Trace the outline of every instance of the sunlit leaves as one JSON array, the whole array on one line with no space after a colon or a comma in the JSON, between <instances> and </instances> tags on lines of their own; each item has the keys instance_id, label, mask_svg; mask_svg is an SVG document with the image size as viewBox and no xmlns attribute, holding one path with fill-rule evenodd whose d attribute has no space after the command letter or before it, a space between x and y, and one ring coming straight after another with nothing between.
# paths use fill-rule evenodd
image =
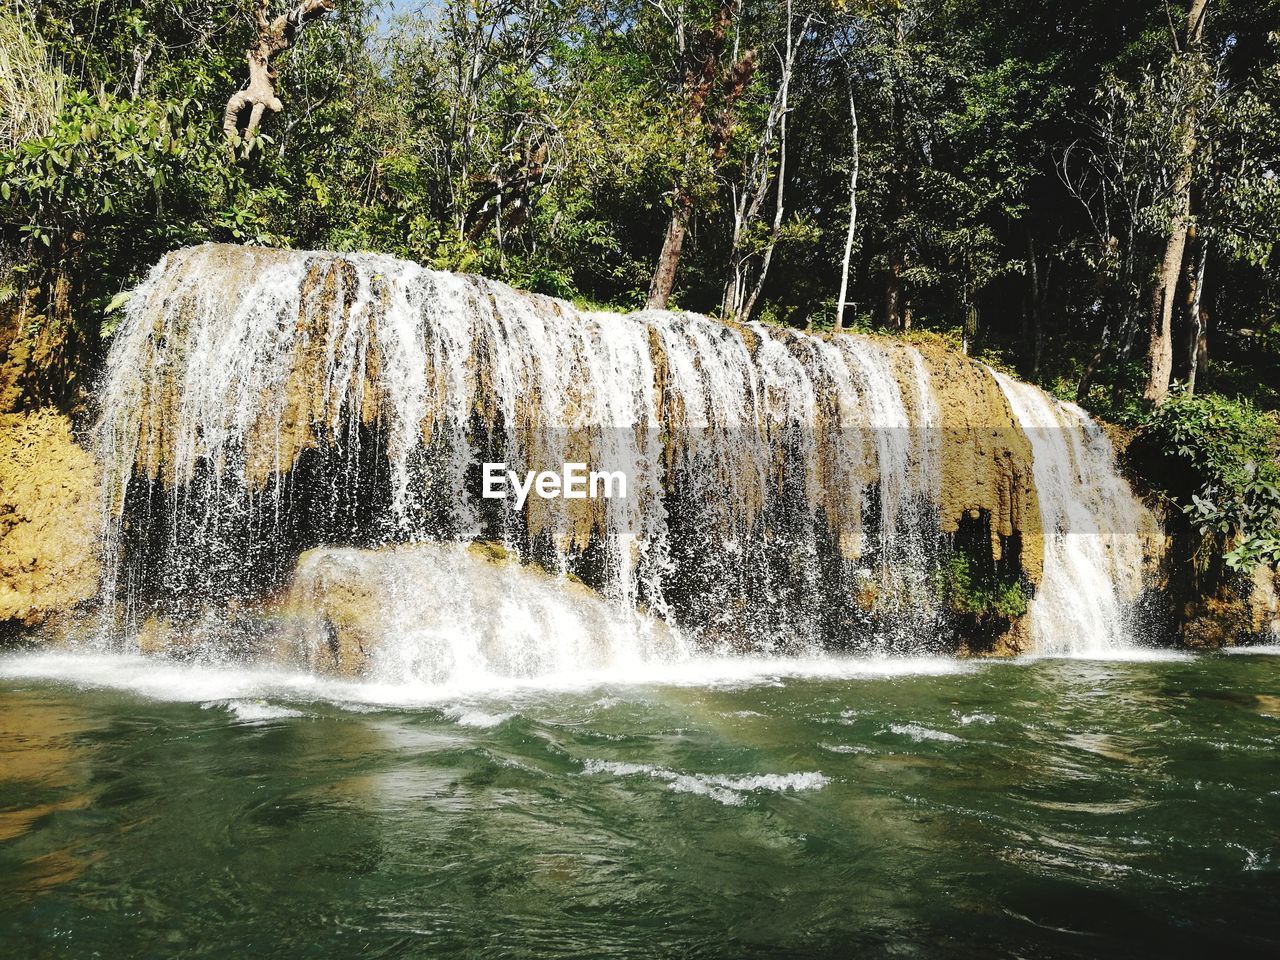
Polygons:
<instances>
[{"instance_id":1,"label":"sunlit leaves","mask_svg":"<svg viewBox=\"0 0 1280 960\"><path fill-rule=\"evenodd\" d=\"M1258 562L1280 565L1280 423L1273 414L1257 410L1248 400L1233 400L1217 395L1192 396L1177 394L1152 414L1143 429L1145 439L1175 459L1191 476L1194 488L1179 500L1179 506L1203 535L1217 539L1229 568L1248 571Z\"/></svg>"}]
</instances>

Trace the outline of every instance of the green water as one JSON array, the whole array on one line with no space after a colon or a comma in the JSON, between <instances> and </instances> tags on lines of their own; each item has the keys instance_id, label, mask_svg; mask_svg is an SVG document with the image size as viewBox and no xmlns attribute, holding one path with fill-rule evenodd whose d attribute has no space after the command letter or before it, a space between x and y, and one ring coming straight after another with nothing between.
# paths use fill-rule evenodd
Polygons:
<instances>
[{"instance_id":1,"label":"green water","mask_svg":"<svg viewBox=\"0 0 1280 960\"><path fill-rule=\"evenodd\" d=\"M785 665L672 668L667 679L561 683L562 688L457 696L95 658L19 657L0 661L0 949L4 957L1089 957L1275 955L1280 951L1280 656L1261 654L1144 662L888 663L807 665L792 677Z\"/></svg>"}]
</instances>

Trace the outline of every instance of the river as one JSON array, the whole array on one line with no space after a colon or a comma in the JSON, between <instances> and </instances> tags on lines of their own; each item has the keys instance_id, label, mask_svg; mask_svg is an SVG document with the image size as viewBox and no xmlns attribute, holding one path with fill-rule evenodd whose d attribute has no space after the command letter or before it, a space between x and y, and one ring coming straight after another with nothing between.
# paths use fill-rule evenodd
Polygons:
<instances>
[{"instance_id":1,"label":"river","mask_svg":"<svg viewBox=\"0 0 1280 960\"><path fill-rule=\"evenodd\" d=\"M1280 938L1280 647L1235 654L1135 653L1120 659L919 659L701 660L617 674L565 675L493 689L456 689L358 684L211 664L187 665L105 654L13 653L0 660L0 940L11 957L1067 957L1278 955Z\"/></svg>"}]
</instances>

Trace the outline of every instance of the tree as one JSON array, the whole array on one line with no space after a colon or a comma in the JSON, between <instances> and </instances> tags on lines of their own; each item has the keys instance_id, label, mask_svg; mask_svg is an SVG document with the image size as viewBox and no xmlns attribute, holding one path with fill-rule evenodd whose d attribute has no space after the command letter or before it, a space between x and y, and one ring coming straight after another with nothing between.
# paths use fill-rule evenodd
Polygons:
<instances>
[{"instance_id":1,"label":"tree","mask_svg":"<svg viewBox=\"0 0 1280 960\"><path fill-rule=\"evenodd\" d=\"M851 154L849 184L849 219L845 240L839 292L837 300L834 327L839 332L843 327L849 285L849 275L857 223L857 192L860 162L859 130L856 100L852 84L850 82L849 95L849 107L851 126Z\"/></svg>"},{"instance_id":2,"label":"tree","mask_svg":"<svg viewBox=\"0 0 1280 960\"><path fill-rule=\"evenodd\" d=\"M1280 243L1280 87L1280 62L1275 62L1247 83L1235 87L1221 82L1215 83L1216 96L1205 106L1198 149L1202 158L1192 192L1195 220L1188 232L1188 244L1194 253L1186 258L1185 392L1195 394L1199 373L1207 354L1209 313L1205 294L1209 261L1213 254L1216 272L1232 267L1266 272ZM1272 37L1272 50L1280 50L1280 36Z\"/></svg>"},{"instance_id":3,"label":"tree","mask_svg":"<svg viewBox=\"0 0 1280 960\"><path fill-rule=\"evenodd\" d=\"M1181 120L1178 166L1173 188L1173 202L1164 251L1157 273L1150 314L1147 383L1142 396L1149 402L1158 405L1167 399L1173 366L1172 323L1176 290L1181 270L1191 218L1191 193L1198 118L1197 98L1189 98ZM1194 69L1201 55L1207 0L1191 0L1181 50L1175 53L1175 58L1191 60L1190 69Z\"/></svg>"},{"instance_id":4,"label":"tree","mask_svg":"<svg viewBox=\"0 0 1280 960\"><path fill-rule=\"evenodd\" d=\"M1083 245L1085 262L1093 272L1093 312L1102 315L1101 331L1077 386L1077 399L1084 402L1100 366L1118 343L1121 360L1127 356L1142 327L1142 298L1148 290L1148 275L1156 246L1163 245L1171 215L1183 202L1180 185L1184 163L1185 137L1184 118L1202 91L1201 73L1188 62L1175 60L1160 71L1143 70L1136 83L1126 83L1111 75L1098 90L1087 135L1065 147L1060 161L1059 176L1087 215L1093 237Z\"/></svg>"},{"instance_id":5,"label":"tree","mask_svg":"<svg viewBox=\"0 0 1280 960\"><path fill-rule=\"evenodd\" d=\"M269 19L270 0L254 0L253 15L257 33L254 43L246 52L248 67L247 86L230 97L225 108L222 125L223 132L233 142L243 142L247 146L252 142L265 111L280 113L284 107L275 92L276 73L272 62L278 55L292 46L299 31L310 22L333 10L337 0L302 0L289 10L273 19Z\"/></svg>"},{"instance_id":6,"label":"tree","mask_svg":"<svg viewBox=\"0 0 1280 960\"><path fill-rule=\"evenodd\" d=\"M678 61L682 65L681 100L683 128L679 133L686 147L685 168L673 185L670 217L652 277L646 304L649 309L664 309L670 300L688 227L698 199L693 172L699 167L715 169L725 158L733 132L734 109L756 69L756 51L749 49L739 57L725 59L729 29L740 9L736 0L720 0L708 23L691 41L686 39L688 28L683 4L670 11L661 1L658 5L671 26Z\"/></svg>"},{"instance_id":7,"label":"tree","mask_svg":"<svg viewBox=\"0 0 1280 960\"><path fill-rule=\"evenodd\" d=\"M729 267L723 309L724 316L745 322L750 318L764 286L783 225L787 161L787 139L788 115L791 109L791 91L799 54L814 17L813 13L807 14L797 30L795 26L791 0L786 0L784 7L784 45L777 51L779 82L765 122L764 132L747 165L747 175L740 189L735 188L734 221L729 256ZM774 214L759 252L760 264L755 284L749 284L750 241L753 228L760 218L770 182L771 169L775 193Z\"/></svg>"},{"instance_id":8,"label":"tree","mask_svg":"<svg viewBox=\"0 0 1280 960\"><path fill-rule=\"evenodd\" d=\"M878 319L942 333L1116 419L1144 416L1153 307L1173 223L1186 222L1170 320L1172 380L1280 407L1280 146L1280 58L1268 35L1280 21L1280 0L1215 0L1197 48L1181 35L1171 56L1166 8L1149 0L1007 0L727 0L439 0L429 16L387 16L379 0L332 0L332 7L200 0L12 0L30 39L0 96L32 105L0 138L0 238L7 262L23 265L0 289L76 303L90 343L120 315L102 311L168 249L205 240L342 250L379 250L443 269L482 273L530 290L625 309L673 300L690 310L799 326ZM246 47L269 86L234 97L232 139L255 144L240 163L227 163L227 77L242 72ZM1189 127L1194 127L1189 189L1181 177ZM284 63L287 55L289 97L270 71ZM263 123L275 98L289 103L274 123Z\"/></svg>"}]
</instances>

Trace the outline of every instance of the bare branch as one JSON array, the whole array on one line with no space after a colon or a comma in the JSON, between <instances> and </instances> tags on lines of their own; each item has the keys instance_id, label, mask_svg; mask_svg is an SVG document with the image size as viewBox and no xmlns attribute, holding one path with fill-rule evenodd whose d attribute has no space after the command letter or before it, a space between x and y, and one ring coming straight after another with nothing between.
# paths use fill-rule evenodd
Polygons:
<instances>
[{"instance_id":1,"label":"bare branch","mask_svg":"<svg viewBox=\"0 0 1280 960\"><path fill-rule=\"evenodd\" d=\"M243 142L246 147L252 142L265 111L280 112L284 106L275 93L276 73L272 64L275 57L292 46L299 30L334 9L337 0L303 0L273 20L269 18L269 0L254 0L253 17L259 33L254 43L246 52L249 77L246 87L231 96L224 111L223 132L232 143Z\"/></svg>"}]
</instances>

